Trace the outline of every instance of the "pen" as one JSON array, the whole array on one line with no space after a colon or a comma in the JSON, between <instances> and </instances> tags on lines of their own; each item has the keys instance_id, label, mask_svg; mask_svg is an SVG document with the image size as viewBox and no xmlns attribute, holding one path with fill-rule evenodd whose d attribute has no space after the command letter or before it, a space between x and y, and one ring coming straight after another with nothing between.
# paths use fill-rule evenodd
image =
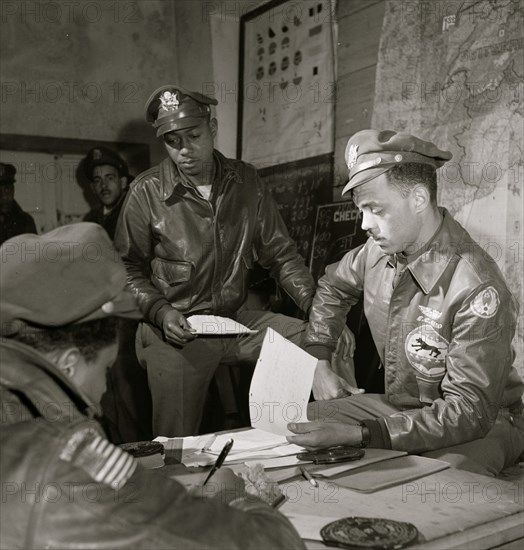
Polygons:
<instances>
[{"instance_id":1,"label":"pen","mask_svg":"<svg viewBox=\"0 0 524 550\"><path fill-rule=\"evenodd\" d=\"M234 440L230 438L226 443L223 448L218 457L214 465L205 480L203 485L204 487L214 473L221 467L223 463L230 451L233 445Z\"/></svg>"},{"instance_id":2,"label":"pen","mask_svg":"<svg viewBox=\"0 0 524 550\"><path fill-rule=\"evenodd\" d=\"M308 471L308 470L301 466L300 469L300 471L305 479L307 479L312 486L318 488L318 483L311 475Z\"/></svg>"},{"instance_id":3,"label":"pen","mask_svg":"<svg viewBox=\"0 0 524 550\"><path fill-rule=\"evenodd\" d=\"M277 508L286 500L286 496L285 494L281 494L277 499L275 499L271 505L273 508Z\"/></svg>"}]
</instances>

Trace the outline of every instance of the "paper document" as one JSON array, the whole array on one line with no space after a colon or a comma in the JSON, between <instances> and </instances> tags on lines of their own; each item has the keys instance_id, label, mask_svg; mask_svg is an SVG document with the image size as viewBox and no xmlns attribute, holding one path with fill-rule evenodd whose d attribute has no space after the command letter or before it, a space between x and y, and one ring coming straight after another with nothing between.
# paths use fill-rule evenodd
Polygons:
<instances>
[{"instance_id":1,"label":"paper document","mask_svg":"<svg viewBox=\"0 0 524 550\"><path fill-rule=\"evenodd\" d=\"M212 315L192 315L186 319L195 331L196 334L209 336L218 335L251 334L258 332L247 327L229 318Z\"/></svg>"},{"instance_id":2,"label":"paper document","mask_svg":"<svg viewBox=\"0 0 524 550\"><path fill-rule=\"evenodd\" d=\"M335 517L326 517L315 515L306 515L294 513L286 513L285 515L296 529L302 539L322 541L322 538L320 534L321 529L326 525L345 516Z\"/></svg>"},{"instance_id":3,"label":"paper document","mask_svg":"<svg viewBox=\"0 0 524 550\"><path fill-rule=\"evenodd\" d=\"M285 436L291 433L287 429L288 422L307 422L307 407L317 363L316 359L271 329L267 329L250 388L250 413L252 429L222 434L208 434L203 436L179 438L157 438L167 449L174 445L178 450L183 443L182 463L187 466L206 466L214 464L228 439L232 438L235 442L224 463L229 464L242 464L248 461L259 461L284 457L292 457L292 464L296 461L294 455L305 450L301 447L288 443ZM196 317L222 319L214 316L192 316L187 319L195 327L193 321ZM203 335L213 333L203 329Z\"/></svg>"},{"instance_id":4,"label":"paper document","mask_svg":"<svg viewBox=\"0 0 524 550\"><path fill-rule=\"evenodd\" d=\"M251 383L249 399L251 425L256 428L279 435L289 435L293 434L287 429L288 422L307 422L307 407L312 387L314 375L318 360L273 330L268 327L263 343L261 351Z\"/></svg>"}]
</instances>

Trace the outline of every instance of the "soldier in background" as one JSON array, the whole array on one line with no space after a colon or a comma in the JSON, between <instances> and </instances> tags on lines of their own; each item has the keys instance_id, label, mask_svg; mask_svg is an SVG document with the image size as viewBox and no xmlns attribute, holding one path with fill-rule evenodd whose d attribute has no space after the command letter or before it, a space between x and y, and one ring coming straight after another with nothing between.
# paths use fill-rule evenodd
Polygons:
<instances>
[{"instance_id":1,"label":"soldier in background","mask_svg":"<svg viewBox=\"0 0 524 550\"><path fill-rule=\"evenodd\" d=\"M108 374L107 391L102 400L102 408L104 416L104 426L112 442L117 443L128 442L151 438L151 400L145 372L139 365L135 351L135 336L138 324L134 320L120 319L118 323L119 349L117 360ZM132 180L126 162L114 151L104 146L97 146L89 151L84 161L84 170L93 190L100 202L100 206L92 210L84 217L84 221L94 222L102 226L113 241L119 215L127 193L128 183Z\"/></svg>"},{"instance_id":2,"label":"soldier in background","mask_svg":"<svg viewBox=\"0 0 524 550\"><path fill-rule=\"evenodd\" d=\"M121 208L125 198L130 178L127 164L116 152L105 147L100 146L94 148L89 151L84 162L85 173L91 184L93 191L102 205L92 210L84 217L84 221L93 222L102 225L112 240L114 237L117 223Z\"/></svg>"},{"instance_id":3,"label":"soldier in background","mask_svg":"<svg viewBox=\"0 0 524 550\"><path fill-rule=\"evenodd\" d=\"M0 163L0 244L14 236L26 233L37 233L35 222L31 215L23 211L17 202L14 197L14 188L16 169L12 164Z\"/></svg>"}]
</instances>

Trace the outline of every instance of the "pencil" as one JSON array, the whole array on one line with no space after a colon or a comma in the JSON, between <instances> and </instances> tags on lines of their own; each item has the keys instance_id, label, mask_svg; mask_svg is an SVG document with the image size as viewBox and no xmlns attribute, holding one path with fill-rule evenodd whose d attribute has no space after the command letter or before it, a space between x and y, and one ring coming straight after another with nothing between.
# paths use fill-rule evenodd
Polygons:
<instances>
[{"instance_id":1,"label":"pencil","mask_svg":"<svg viewBox=\"0 0 524 550\"><path fill-rule=\"evenodd\" d=\"M311 476L312 475L308 472L309 471L302 466L301 465L300 470L304 478L308 480L311 485L316 488L318 488L318 482Z\"/></svg>"}]
</instances>

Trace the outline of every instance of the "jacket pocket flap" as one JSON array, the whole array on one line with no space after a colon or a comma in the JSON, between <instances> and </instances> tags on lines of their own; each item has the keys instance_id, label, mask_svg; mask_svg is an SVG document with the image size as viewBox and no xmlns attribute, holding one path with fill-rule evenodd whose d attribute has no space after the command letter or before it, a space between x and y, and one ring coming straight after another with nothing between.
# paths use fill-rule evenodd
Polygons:
<instances>
[{"instance_id":1,"label":"jacket pocket flap","mask_svg":"<svg viewBox=\"0 0 524 550\"><path fill-rule=\"evenodd\" d=\"M152 269L153 267L153 273L160 279L170 284L185 282L189 281L191 279L192 265L190 262L176 261L169 261L156 258L153 262Z\"/></svg>"}]
</instances>

